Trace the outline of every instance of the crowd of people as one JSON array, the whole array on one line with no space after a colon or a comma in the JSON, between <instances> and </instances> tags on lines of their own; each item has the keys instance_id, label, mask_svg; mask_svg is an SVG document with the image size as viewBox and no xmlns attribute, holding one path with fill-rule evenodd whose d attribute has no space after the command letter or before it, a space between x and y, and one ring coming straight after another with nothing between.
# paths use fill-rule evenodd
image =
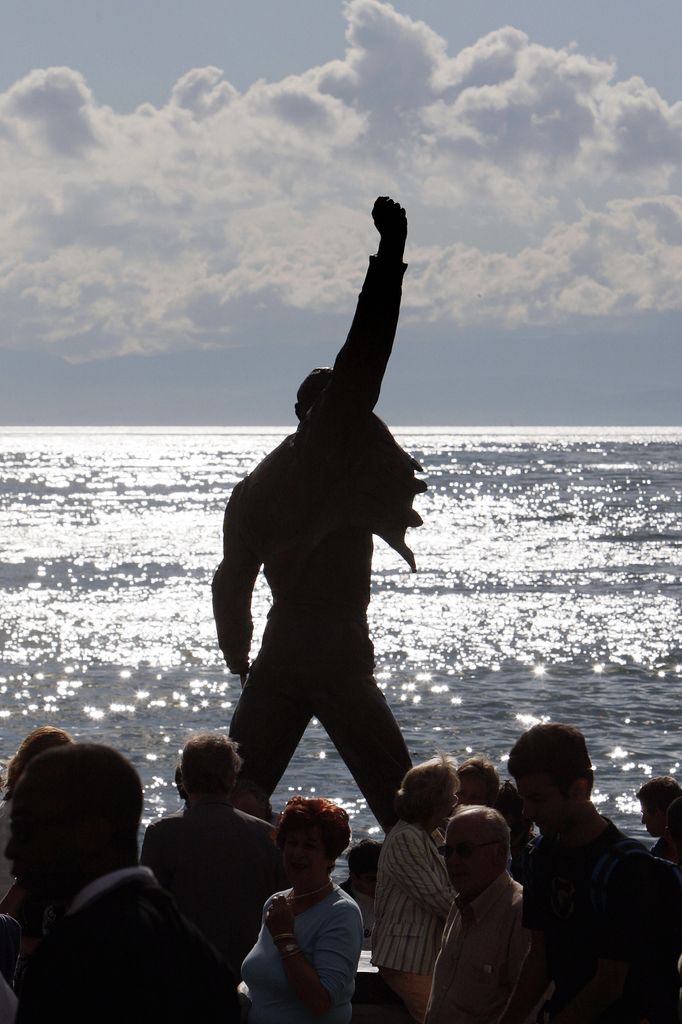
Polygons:
<instances>
[{"instance_id":1,"label":"crowd of people","mask_svg":"<svg viewBox=\"0 0 682 1024\"><path fill-rule=\"evenodd\" d=\"M591 802L592 769L584 737L570 725L536 725L521 736L509 755L510 780L502 784L493 764L479 756L459 764L443 754L408 770L394 799L397 820L382 842L366 839L351 846L349 815L328 799L295 797L274 817L267 796L239 775L241 762L236 743L223 734L195 734L185 744L176 777L183 808L147 826L138 858L142 789L138 773L120 753L103 745L76 742L60 728L43 727L30 734L7 765L0 808L1 870L6 892L0 906L0 1022L74 1021L245 1022L252 1024L346 1024L352 1019L354 986L361 950L369 950L388 998L404 1006L404 1019L429 1024L528 1024L548 1020L563 1024L674 1024L678 1019L678 959L682 950L682 788L672 776L648 780L639 791L643 823L657 842L651 851L623 835ZM334 883L335 863L348 848L348 879Z\"/></svg>"}]
</instances>

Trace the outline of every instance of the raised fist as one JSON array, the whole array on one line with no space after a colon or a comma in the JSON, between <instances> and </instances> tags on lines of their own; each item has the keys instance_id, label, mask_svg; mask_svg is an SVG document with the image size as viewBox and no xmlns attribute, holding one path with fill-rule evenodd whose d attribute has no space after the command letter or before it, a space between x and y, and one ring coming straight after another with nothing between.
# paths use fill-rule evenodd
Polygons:
<instances>
[{"instance_id":1,"label":"raised fist","mask_svg":"<svg viewBox=\"0 0 682 1024\"><path fill-rule=\"evenodd\" d=\"M377 197L372 212L374 223L383 241L404 245L407 233L407 222L405 210L399 204L388 197Z\"/></svg>"}]
</instances>

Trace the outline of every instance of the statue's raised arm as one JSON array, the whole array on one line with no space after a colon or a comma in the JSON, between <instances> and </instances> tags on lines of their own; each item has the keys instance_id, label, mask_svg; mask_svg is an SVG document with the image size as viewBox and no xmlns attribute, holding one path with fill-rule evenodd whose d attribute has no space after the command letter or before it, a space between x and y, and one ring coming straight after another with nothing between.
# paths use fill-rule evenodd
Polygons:
<instances>
[{"instance_id":1,"label":"statue's raised arm","mask_svg":"<svg viewBox=\"0 0 682 1024\"><path fill-rule=\"evenodd\" d=\"M338 416L343 411L342 406L346 403L352 416L371 411L378 400L385 369L391 354L399 317L402 289L402 279L406 268L403 262L403 257L407 233L407 220L404 208L388 197L378 197L374 204L372 217L380 237L377 255L370 258L369 266L348 336L334 363L325 404L334 405L332 415Z\"/></svg>"}]
</instances>

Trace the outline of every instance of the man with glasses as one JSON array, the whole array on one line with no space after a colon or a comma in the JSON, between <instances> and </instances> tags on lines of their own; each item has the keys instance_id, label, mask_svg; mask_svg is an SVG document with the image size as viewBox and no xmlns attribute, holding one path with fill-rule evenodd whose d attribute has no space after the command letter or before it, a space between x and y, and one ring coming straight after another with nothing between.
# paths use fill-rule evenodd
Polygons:
<instances>
[{"instance_id":1,"label":"man with glasses","mask_svg":"<svg viewBox=\"0 0 682 1024\"><path fill-rule=\"evenodd\" d=\"M496 1024L513 990L530 945L530 934L522 926L522 888L508 873L509 829L502 815L491 807L469 806L460 809L448 824L445 844L441 849L451 881L458 894L446 922L440 952L436 962L426 1024Z\"/></svg>"}]
</instances>

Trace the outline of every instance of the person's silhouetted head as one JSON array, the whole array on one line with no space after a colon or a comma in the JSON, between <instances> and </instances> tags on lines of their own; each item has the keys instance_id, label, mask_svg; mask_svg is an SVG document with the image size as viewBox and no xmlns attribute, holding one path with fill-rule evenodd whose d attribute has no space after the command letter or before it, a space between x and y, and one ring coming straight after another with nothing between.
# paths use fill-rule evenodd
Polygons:
<instances>
[{"instance_id":1,"label":"person's silhouetted head","mask_svg":"<svg viewBox=\"0 0 682 1024\"><path fill-rule=\"evenodd\" d=\"M274 834L274 841L279 848L284 850L289 836L293 833L301 834L310 833L317 835L330 862L330 871L335 860L349 844L351 837L351 831L347 811L327 799L295 796L287 802Z\"/></svg>"},{"instance_id":2,"label":"person's silhouetted head","mask_svg":"<svg viewBox=\"0 0 682 1024\"><path fill-rule=\"evenodd\" d=\"M180 765L183 784L191 804L192 797L202 795L217 795L226 796L231 793L242 762L238 752L237 744L224 734L199 733L190 737L183 748Z\"/></svg>"},{"instance_id":3,"label":"person's silhouetted head","mask_svg":"<svg viewBox=\"0 0 682 1024\"><path fill-rule=\"evenodd\" d=\"M516 851L525 846L530 839L532 832L532 822L523 816L523 800L516 787L510 780L506 780L501 786L498 796L495 802L495 809L501 813L510 828L512 849Z\"/></svg>"},{"instance_id":4,"label":"person's silhouetted head","mask_svg":"<svg viewBox=\"0 0 682 1024\"><path fill-rule=\"evenodd\" d=\"M370 839L363 839L350 849L348 855L348 868L353 890L374 899L375 895L379 858L383 843Z\"/></svg>"},{"instance_id":5,"label":"person's silhouetted head","mask_svg":"<svg viewBox=\"0 0 682 1024\"><path fill-rule=\"evenodd\" d=\"M311 407L330 382L332 375L332 367L320 367L311 371L303 381L298 389L295 407L295 414L299 420L303 420Z\"/></svg>"},{"instance_id":6,"label":"person's silhouetted head","mask_svg":"<svg viewBox=\"0 0 682 1024\"><path fill-rule=\"evenodd\" d=\"M655 838L661 837L664 833L666 825L666 813L671 803L682 796L682 788L672 776L662 776L648 780L639 790L637 794L642 810L642 822L651 836Z\"/></svg>"},{"instance_id":7,"label":"person's silhouetted head","mask_svg":"<svg viewBox=\"0 0 682 1024\"><path fill-rule=\"evenodd\" d=\"M394 802L395 811L399 818L410 823L418 824L431 831L451 814L459 786L459 782L455 762L448 756L441 754L425 762L414 766L404 776Z\"/></svg>"},{"instance_id":8,"label":"person's silhouetted head","mask_svg":"<svg viewBox=\"0 0 682 1024\"><path fill-rule=\"evenodd\" d=\"M510 830L503 817L497 810L484 805L465 805L456 810L447 827L445 845L441 848L449 875L460 898L470 902L476 898L506 871L510 850Z\"/></svg>"},{"instance_id":9,"label":"person's silhouetted head","mask_svg":"<svg viewBox=\"0 0 682 1024\"><path fill-rule=\"evenodd\" d=\"M35 729L24 738L16 753L8 763L4 788L3 799L9 800L27 764L40 753L49 749L74 742L71 736L63 729L47 725Z\"/></svg>"},{"instance_id":10,"label":"person's silhouetted head","mask_svg":"<svg viewBox=\"0 0 682 1024\"><path fill-rule=\"evenodd\" d=\"M47 902L66 903L84 886L107 873L137 864L137 836L142 809L143 797L140 779L132 765L114 749L102 745L72 743L41 753L27 765L16 787L12 802L11 835L6 852L18 881L34 898Z\"/></svg>"},{"instance_id":11,"label":"person's silhouetted head","mask_svg":"<svg viewBox=\"0 0 682 1024\"><path fill-rule=\"evenodd\" d=\"M594 775L584 736L578 729L571 725L558 724L540 724L532 727L522 735L511 750L508 762L508 770L517 781L526 775L547 774L554 785L566 796L573 782L579 778L587 783L587 794L591 792Z\"/></svg>"},{"instance_id":12,"label":"person's silhouetted head","mask_svg":"<svg viewBox=\"0 0 682 1024\"><path fill-rule=\"evenodd\" d=\"M350 872L356 874L361 874L369 872L376 874L378 867L379 858L383 844L379 841L366 838L360 841L350 848L348 855L348 867Z\"/></svg>"},{"instance_id":13,"label":"person's silhouetted head","mask_svg":"<svg viewBox=\"0 0 682 1024\"><path fill-rule=\"evenodd\" d=\"M461 763L457 769L460 785L458 795L458 803L466 805L481 805L493 807L500 788L500 779L494 764L480 755L468 759Z\"/></svg>"},{"instance_id":14,"label":"person's silhouetted head","mask_svg":"<svg viewBox=\"0 0 682 1024\"><path fill-rule=\"evenodd\" d=\"M238 778L230 793L230 801L235 808L252 816L270 823L273 817L273 809L268 794L259 784L248 778Z\"/></svg>"},{"instance_id":15,"label":"person's silhouetted head","mask_svg":"<svg viewBox=\"0 0 682 1024\"><path fill-rule=\"evenodd\" d=\"M555 836L580 829L593 808L590 799L594 775L584 737L578 729L572 726L557 723L536 725L522 735L511 750L508 762L508 770L515 780L522 798L524 816L535 821L544 836Z\"/></svg>"}]
</instances>

